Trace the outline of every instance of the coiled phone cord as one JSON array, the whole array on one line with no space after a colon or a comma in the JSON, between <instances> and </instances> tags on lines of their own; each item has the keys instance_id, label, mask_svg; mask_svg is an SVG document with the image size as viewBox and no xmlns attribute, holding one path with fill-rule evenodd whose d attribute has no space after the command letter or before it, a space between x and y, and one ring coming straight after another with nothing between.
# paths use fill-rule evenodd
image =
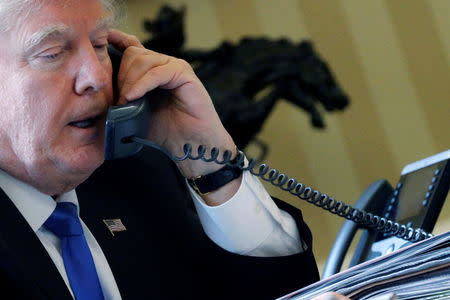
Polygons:
<instances>
[{"instance_id":1,"label":"coiled phone cord","mask_svg":"<svg viewBox=\"0 0 450 300\"><path fill-rule=\"evenodd\" d=\"M226 150L222 154L223 160L218 159L220 152L216 147L212 148L210 152L209 158L206 157L207 151L206 147L202 145L198 146L197 156L193 156L192 146L186 143L183 148L184 155L180 157L175 156L164 148L147 140L136 137L130 137L128 140L145 146L155 148L161 151L174 161L179 162L187 159L196 160L201 160L207 162L214 162L221 165L227 165L239 168L261 178L275 186L297 197L332 213L352 221L356 223L411 242L417 242L433 236L433 235L424 231L420 228L413 228L353 207L335 199L296 180L291 178L275 169L271 169L267 164L262 164L255 170L255 161L249 158L246 164L244 152L238 151L237 156L232 160L232 151Z\"/></svg>"}]
</instances>

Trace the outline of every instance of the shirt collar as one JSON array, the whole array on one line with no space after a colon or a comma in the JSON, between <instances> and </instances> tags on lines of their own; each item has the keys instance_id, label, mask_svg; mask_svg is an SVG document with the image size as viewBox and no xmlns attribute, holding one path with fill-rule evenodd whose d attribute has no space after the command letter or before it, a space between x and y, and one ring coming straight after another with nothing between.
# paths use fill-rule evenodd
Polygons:
<instances>
[{"instance_id":1,"label":"shirt collar","mask_svg":"<svg viewBox=\"0 0 450 300\"><path fill-rule=\"evenodd\" d=\"M61 195L55 200L49 195L44 194L35 188L13 177L0 169L0 187L12 201L22 215L33 230L35 232L37 232L54 210L57 202L71 202L76 205L79 213L78 202L75 189Z\"/></svg>"}]
</instances>

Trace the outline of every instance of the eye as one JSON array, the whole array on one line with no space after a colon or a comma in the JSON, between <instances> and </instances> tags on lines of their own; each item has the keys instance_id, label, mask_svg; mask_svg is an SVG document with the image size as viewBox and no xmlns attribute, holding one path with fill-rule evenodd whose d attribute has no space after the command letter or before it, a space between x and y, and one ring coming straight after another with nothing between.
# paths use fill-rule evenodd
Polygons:
<instances>
[{"instance_id":1,"label":"eye","mask_svg":"<svg viewBox=\"0 0 450 300\"><path fill-rule=\"evenodd\" d=\"M54 53L56 54L51 54L43 56L40 57L48 60L55 60L59 57L61 53Z\"/></svg>"},{"instance_id":2,"label":"eye","mask_svg":"<svg viewBox=\"0 0 450 300\"><path fill-rule=\"evenodd\" d=\"M61 47L57 47L55 48L49 49L39 54L37 57L39 60L47 62L52 62L58 60L63 54L64 49Z\"/></svg>"},{"instance_id":3,"label":"eye","mask_svg":"<svg viewBox=\"0 0 450 300\"><path fill-rule=\"evenodd\" d=\"M96 44L98 45L94 45L94 48L98 50L102 50L106 48L107 46L107 44Z\"/></svg>"},{"instance_id":4,"label":"eye","mask_svg":"<svg viewBox=\"0 0 450 300\"><path fill-rule=\"evenodd\" d=\"M97 55L100 60L102 60L106 58L107 56L107 49L108 43L103 41L99 41L95 43L93 43L93 48L94 48Z\"/></svg>"},{"instance_id":5,"label":"eye","mask_svg":"<svg viewBox=\"0 0 450 300\"><path fill-rule=\"evenodd\" d=\"M95 50L98 51L102 51L106 49L108 45L108 41L107 36L102 34L102 35L92 40L92 44Z\"/></svg>"}]
</instances>

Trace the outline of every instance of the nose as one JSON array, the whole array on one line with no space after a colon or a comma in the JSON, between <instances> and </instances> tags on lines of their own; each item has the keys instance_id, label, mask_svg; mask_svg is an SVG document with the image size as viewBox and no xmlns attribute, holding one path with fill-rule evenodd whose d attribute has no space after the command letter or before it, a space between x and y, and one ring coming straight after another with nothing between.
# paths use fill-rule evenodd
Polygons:
<instances>
[{"instance_id":1,"label":"nose","mask_svg":"<svg viewBox=\"0 0 450 300\"><path fill-rule=\"evenodd\" d=\"M93 47L89 45L86 49L80 50L78 62L79 62L78 71L76 75L75 86L74 88L76 93L79 95L83 95L97 92L108 86L108 84L111 80L111 68L110 63L108 59L103 57L100 59L96 51Z\"/></svg>"}]
</instances>

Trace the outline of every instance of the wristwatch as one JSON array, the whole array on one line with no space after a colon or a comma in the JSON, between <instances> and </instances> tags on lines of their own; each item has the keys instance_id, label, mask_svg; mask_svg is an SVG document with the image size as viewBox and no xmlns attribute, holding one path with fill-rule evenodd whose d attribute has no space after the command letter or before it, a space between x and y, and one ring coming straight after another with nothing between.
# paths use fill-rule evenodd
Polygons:
<instances>
[{"instance_id":1,"label":"wristwatch","mask_svg":"<svg viewBox=\"0 0 450 300\"><path fill-rule=\"evenodd\" d=\"M209 174L187 179L190 186L200 195L204 195L208 194L213 191L216 190L237 178L242 174L243 170L236 166L229 166L227 165L222 168L214 172Z\"/></svg>"}]
</instances>

